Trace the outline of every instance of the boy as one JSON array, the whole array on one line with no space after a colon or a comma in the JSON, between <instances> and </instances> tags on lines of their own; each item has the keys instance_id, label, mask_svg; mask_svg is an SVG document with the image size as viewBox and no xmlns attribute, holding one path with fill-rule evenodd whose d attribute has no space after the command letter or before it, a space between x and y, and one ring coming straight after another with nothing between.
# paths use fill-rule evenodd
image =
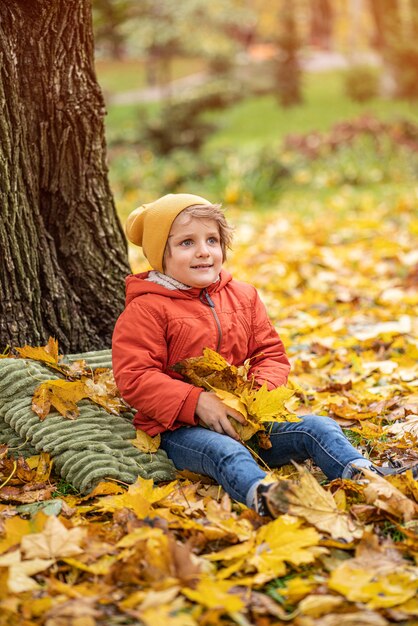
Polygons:
<instances>
[{"instance_id":1,"label":"boy","mask_svg":"<svg viewBox=\"0 0 418 626\"><path fill-rule=\"evenodd\" d=\"M115 379L124 399L137 410L133 424L153 436L161 432L161 445L179 470L185 469L212 477L235 499L263 514L269 514L267 493L275 487L262 482L266 475L243 445L229 420L228 414L243 424L246 420L240 413L226 406L215 394L186 383L171 367L184 358L201 355L205 346L217 350L230 364L239 365L251 358L251 374L258 386L265 382L270 390L286 383L290 367L282 344L254 287L235 280L222 268L231 239L231 231L220 208L202 197L190 194L169 194L134 211L128 218L126 230L129 241L142 247L153 271L127 277L126 307L115 326L112 349ZM299 422L273 423L271 431L271 449L260 451L260 456L271 467L311 458L329 478L351 478L366 466L380 474L397 473L396 469L378 468L360 454L347 440L336 422L327 417L307 415Z\"/></svg>"}]
</instances>

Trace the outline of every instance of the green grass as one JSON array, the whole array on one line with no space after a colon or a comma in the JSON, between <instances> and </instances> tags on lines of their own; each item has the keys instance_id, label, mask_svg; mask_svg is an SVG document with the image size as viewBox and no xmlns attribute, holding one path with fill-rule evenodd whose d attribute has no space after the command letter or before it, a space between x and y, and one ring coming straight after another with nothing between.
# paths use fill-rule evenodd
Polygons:
<instances>
[{"instance_id":1,"label":"green grass","mask_svg":"<svg viewBox=\"0 0 418 626\"><path fill-rule=\"evenodd\" d=\"M406 101L377 99L362 104L351 101L344 92L344 76L342 72L307 73L304 78L304 103L298 107L282 109L273 95L251 97L228 109L211 113L210 117L219 125L219 129L209 138L201 155L189 157L207 165L215 160L224 164L212 179L203 180L195 179L187 183L187 189L211 197L219 197L220 201L231 204L229 187L231 182L238 185L240 192L238 203L241 208L257 205L257 210L270 209L274 206L286 209L316 212L327 206L333 210L341 205L345 211L348 206L363 208L369 205L369 195L379 202L394 202L401 195L409 196L416 187L416 175L407 181L410 168L397 172L403 163L401 153L394 154L394 162L385 160L382 168L370 151L340 155L336 162L330 157L321 164L308 165L308 180L304 183L291 178L278 180L272 188L265 189L266 170L269 166L269 156L265 163L260 161L260 170L251 170L251 152L257 153L262 146L272 147L267 152L273 159L280 154L280 145L286 134L328 130L337 122L353 119L368 113L383 119L406 118L418 123L418 109ZM141 118L146 114L158 115L160 103L144 103L125 105L109 104L106 125L107 140L110 145L108 156L112 185L121 215L130 211L143 196L151 197L167 191L166 182L193 169L187 159L154 158L149 154L145 163L138 149ZM345 162L350 158L354 160L351 169L361 172L375 168L389 175L376 182L360 175L357 182L344 184L326 183L328 174L337 174L350 164ZM129 64L125 69L119 68L128 74L132 69ZM118 140L125 145L116 147ZM267 191L274 192L271 199ZM143 143L140 148L148 148Z\"/></svg>"},{"instance_id":2,"label":"green grass","mask_svg":"<svg viewBox=\"0 0 418 626\"><path fill-rule=\"evenodd\" d=\"M212 135L207 144L207 149L217 149L230 146L241 146L255 147L280 142L288 133L304 133L316 130L325 131L335 123L369 113L382 119L392 119L396 117L404 117L418 122L418 111L417 107L405 101L376 99L363 103L352 102L344 93L344 78L341 72L308 73L304 79L304 88L305 100L303 104L289 109L281 108L273 94L246 100L229 109L210 117L220 125L220 129Z\"/></svg>"},{"instance_id":3,"label":"green grass","mask_svg":"<svg viewBox=\"0 0 418 626\"><path fill-rule=\"evenodd\" d=\"M105 119L106 131L106 135L108 143L112 143L120 140L127 143L135 143L138 139L140 120L144 110L148 111L159 107L155 104L147 104L147 106L140 104L116 105L109 104L107 107L107 114Z\"/></svg>"},{"instance_id":4,"label":"green grass","mask_svg":"<svg viewBox=\"0 0 418 626\"><path fill-rule=\"evenodd\" d=\"M357 103L350 100L344 92L344 76L342 72L330 72L312 73L304 75L304 104L286 109L280 107L274 95L251 97L228 109L211 113L206 116L220 126L206 142L206 149L216 151L223 148L233 147L253 149L265 145L278 144L288 133L304 133L316 130L325 131L338 122L368 114L384 119L392 119L402 117L418 122L418 108L409 102L398 100L374 99L364 103ZM106 120L107 136L110 142L119 139L135 142L143 111L156 113L160 105L156 103L117 105L110 102L107 107L108 113ZM127 62L126 65L103 63L99 71L99 78L102 86L115 85L109 93L122 90L124 84L128 90L133 88L134 80L132 76L137 73L137 80L143 80L143 69L140 62ZM203 67L188 60L185 64L175 64L177 74L186 74ZM138 78L142 72L142 79Z\"/></svg>"},{"instance_id":5,"label":"green grass","mask_svg":"<svg viewBox=\"0 0 418 626\"><path fill-rule=\"evenodd\" d=\"M129 59L121 61L98 59L95 63L96 71L99 83L105 93L115 94L140 89L147 87L146 74L146 69L143 61L136 59ZM205 67L204 62L200 59L191 59L177 58L173 60L171 71L172 80L178 79L188 75L202 71Z\"/></svg>"}]
</instances>

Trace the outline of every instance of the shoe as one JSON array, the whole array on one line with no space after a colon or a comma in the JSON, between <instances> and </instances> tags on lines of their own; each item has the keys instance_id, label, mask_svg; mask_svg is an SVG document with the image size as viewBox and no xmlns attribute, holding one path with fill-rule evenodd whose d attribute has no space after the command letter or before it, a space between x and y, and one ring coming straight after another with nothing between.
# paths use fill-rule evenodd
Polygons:
<instances>
[{"instance_id":1,"label":"shoe","mask_svg":"<svg viewBox=\"0 0 418 626\"><path fill-rule=\"evenodd\" d=\"M366 468L371 471L382 477L404 474L410 469L412 473L413 479L418 480L418 463L417 465L406 467L383 467L375 465L372 465ZM365 476L363 472L361 467L358 467L349 480L360 481L364 480Z\"/></svg>"},{"instance_id":2,"label":"shoe","mask_svg":"<svg viewBox=\"0 0 418 626\"><path fill-rule=\"evenodd\" d=\"M255 509L257 513L261 516L272 516L271 512L268 506L266 497L268 492L275 483L261 483L256 487L255 498Z\"/></svg>"},{"instance_id":3,"label":"shoe","mask_svg":"<svg viewBox=\"0 0 418 626\"><path fill-rule=\"evenodd\" d=\"M412 472L412 475L415 480L418 480L418 464L408 467L382 467L374 465L370 467L371 471L372 471L381 476L384 477L392 475L397 475L405 473L409 470Z\"/></svg>"}]
</instances>

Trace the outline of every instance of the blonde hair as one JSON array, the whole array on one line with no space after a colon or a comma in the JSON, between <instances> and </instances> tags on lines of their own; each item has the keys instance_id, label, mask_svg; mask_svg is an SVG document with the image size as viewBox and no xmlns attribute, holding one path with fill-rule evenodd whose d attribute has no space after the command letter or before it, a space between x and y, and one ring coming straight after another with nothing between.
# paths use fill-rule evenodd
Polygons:
<instances>
[{"instance_id":1,"label":"blonde hair","mask_svg":"<svg viewBox=\"0 0 418 626\"><path fill-rule=\"evenodd\" d=\"M177 217L180 215L192 218L207 219L214 220L217 224L219 231L221 250L222 248L223 263L227 257L227 249L230 249L232 240L233 227L229 225L221 208L221 204L208 204L204 205L196 204L197 205L192 205L181 211ZM166 253L169 252L168 239L167 241L163 257L163 264Z\"/></svg>"}]
</instances>

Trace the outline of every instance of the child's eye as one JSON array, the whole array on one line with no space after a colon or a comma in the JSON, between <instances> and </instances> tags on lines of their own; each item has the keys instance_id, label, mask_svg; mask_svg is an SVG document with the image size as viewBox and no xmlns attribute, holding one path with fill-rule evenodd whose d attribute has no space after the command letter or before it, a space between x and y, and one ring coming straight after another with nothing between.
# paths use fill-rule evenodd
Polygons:
<instances>
[{"instance_id":1,"label":"child's eye","mask_svg":"<svg viewBox=\"0 0 418 626\"><path fill-rule=\"evenodd\" d=\"M194 242L190 239L185 239L187 240L182 241L180 245L185 246L189 246Z\"/></svg>"},{"instance_id":2,"label":"child's eye","mask_svg":"<svg viewBox=\"0 0 418 626\"><path fill-rule=\"evenodd\" d=\"M211 237L207 239L210 244L215 244L219 242L219 239L216 237Z\"/></svg>"}]
</instances>

